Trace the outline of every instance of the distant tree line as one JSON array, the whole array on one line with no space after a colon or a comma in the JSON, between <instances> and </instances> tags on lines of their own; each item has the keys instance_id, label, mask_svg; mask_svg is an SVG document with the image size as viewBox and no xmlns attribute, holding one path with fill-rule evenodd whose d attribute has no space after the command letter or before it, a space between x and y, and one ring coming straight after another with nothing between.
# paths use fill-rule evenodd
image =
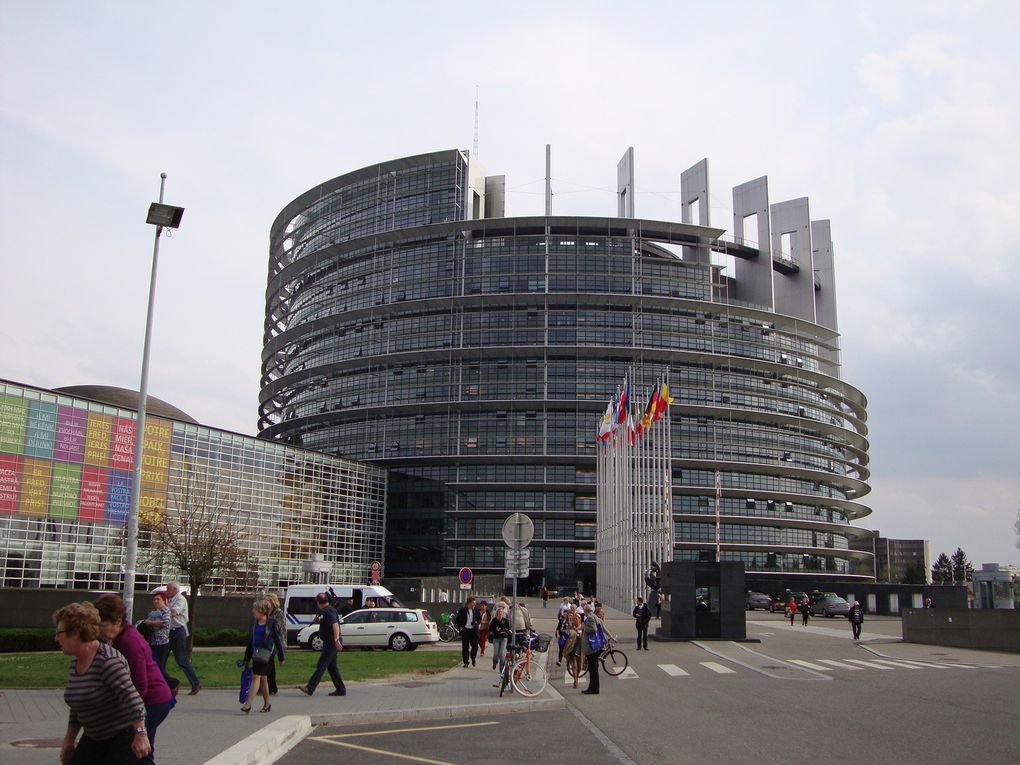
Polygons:
<instances>
[{"instance_id":1,"label":"distant tree line","mask_svg":"<svg viewBox=\"0 0 1020 765\"><path fill-rule=\"evenodd\" d=\"M943 551L937 558L931 570L933 584L946 584L953 585L966 583L973 580L974 568L964 551L959 546L950 557Z\"/></svg>"}]
</instances>

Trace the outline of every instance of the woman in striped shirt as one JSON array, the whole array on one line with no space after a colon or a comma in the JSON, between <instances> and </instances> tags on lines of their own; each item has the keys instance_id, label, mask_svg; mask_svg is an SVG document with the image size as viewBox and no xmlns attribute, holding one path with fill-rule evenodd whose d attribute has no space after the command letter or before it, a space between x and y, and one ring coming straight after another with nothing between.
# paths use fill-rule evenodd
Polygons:
<instances>
[{"instance_id":1,"label":"woman in striped shirt","mask_svg":"<svg viewBox=\"0 0 1020 765\"><path fill-rule=\"evenodd\" d=\"M63 697L71 710L60 756L62 765L88 765L92 763L133 763L146 757L151 752L145 724L145 706L132 681L127 661L116 649L99 641L100 616L94 605L86 602L70 604L54 613L53 620L57 628L55 639L63 653L72 657L68 683ZM84 733L76 744L78 733L83 729Z\"/></svg>"}]
</instances>

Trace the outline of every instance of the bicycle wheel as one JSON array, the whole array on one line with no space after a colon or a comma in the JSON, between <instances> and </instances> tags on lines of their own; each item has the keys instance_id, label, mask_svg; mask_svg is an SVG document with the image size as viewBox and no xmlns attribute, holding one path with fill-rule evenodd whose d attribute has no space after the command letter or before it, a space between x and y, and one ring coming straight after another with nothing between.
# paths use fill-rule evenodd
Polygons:
<instances>
[{"instance_id":1,"label":"bicycle wheel","mask_svg":"<svg viewBox=\"0 0 1020 765\"><path fill-rule=\"evenodd\" d=\"M622 651L618 649L612 648L602 654L601 660L604 671L611 676L617 676L626 670L628 663L627 655Z\"/></svg>"},{"instance_id":2,"label":"bicycle wheel","mask_svg":"<svg viewBox=\"0 0 1020 765\"><path fill-rule=\"evenodd\" d=\"M545 654L540 654L535 656L519 659L514 665L511 672L511 681L515 690L523 696L532 697L537 696L545 690L548 680L545 668Z\"/></svg>"},{"instance_id":3,"label":"bicycle wheel","mask_svg":"<svg viewBox=\"0 0 1020 765\"><path fill-rule=\"evenodd\" d=\"M588 671L587 657L583 656L581 658L581 666L578 675L579 680L587 675Z\"/></svg>"},{"instance_id":4,"label":"bicycle wheel","mask_svg":"<svg viewBox=\"0 0 1020 765\"><path fill-rule=\"evenodd\" d=\"M505 691L510 684L511 668L508 661L500 675L501 679L500 684L499 694L501 698Z\"/></svg>"},{"instance_id":5,"label":"bicycle wheel","mask_svg":"<svg viewBox=\"0 0 1020 765\"><path fill-rule=\"evenodd\" d=\"M442 642L450 642L454 640L458 633L455 627L450 624L444 624L439 631L439 635Z\"/></svg>"}]
</instances>

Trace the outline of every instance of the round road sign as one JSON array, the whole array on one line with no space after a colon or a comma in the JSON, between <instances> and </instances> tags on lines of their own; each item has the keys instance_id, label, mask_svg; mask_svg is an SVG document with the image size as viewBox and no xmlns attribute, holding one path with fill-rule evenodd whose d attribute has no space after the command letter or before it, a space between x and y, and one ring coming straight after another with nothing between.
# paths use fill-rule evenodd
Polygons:
<instances>
[{"instance_id":1,"label":"round road sign","mask_svg":"<svg viewBox=\"0 0 1020 765\"><path fill-rule=\"evenodd\" d=\"M502 528L502 537L507 546L514 550L521 550L529 546L534 536L534 525L530 517L522 513L515 512L506 519Z\"/></svg>"},{"instance_id":2,"label":"round road sign","mask_svg":"<svg viewBox=\"0 0 1020 765\"><path fill-rule=\"evenodd\" d=\"M470 568L465 567L460 569L459 574L459 580L461 584L468 585L472 583L473 579L473 574Z\"/></svg>"}]
</instances>

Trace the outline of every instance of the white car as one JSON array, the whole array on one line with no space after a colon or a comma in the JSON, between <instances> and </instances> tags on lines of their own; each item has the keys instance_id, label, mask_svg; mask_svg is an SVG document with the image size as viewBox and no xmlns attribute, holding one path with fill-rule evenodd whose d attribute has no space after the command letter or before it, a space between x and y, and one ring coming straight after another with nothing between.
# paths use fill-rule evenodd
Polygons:
<instances>
[{"instance_id":1,"label":"white car","mask_svg":"<svg viewBox=\"0 0 1020 765\"><path fill-rule=\"evenodd\" d=\"M439 642L438 626L425 610L400 608L370 608L357 610L341 618L341 638L344 648L363 647L386 647L397 651L413 650L421 644ZM298 645L317 651L322 651L322 641L319 635L319 624L314 624L301 629L297 636Z\"/></svg>"}]
</instances>

